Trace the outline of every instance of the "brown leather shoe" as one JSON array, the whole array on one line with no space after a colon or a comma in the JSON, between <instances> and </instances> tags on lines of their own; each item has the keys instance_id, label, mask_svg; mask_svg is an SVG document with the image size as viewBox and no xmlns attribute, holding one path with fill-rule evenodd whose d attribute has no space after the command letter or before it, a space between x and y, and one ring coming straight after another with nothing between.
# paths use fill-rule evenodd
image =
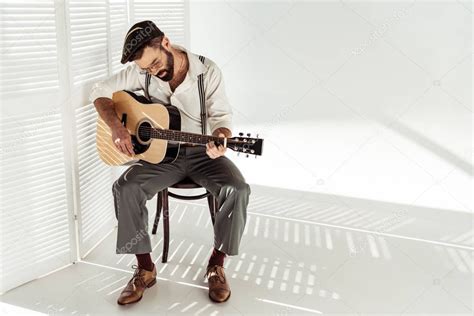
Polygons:
<instances>
[{"instance_id":1,"label":"brown leather shoe","mask_svg":"<svg viewBox=\"0 0 474 316\"><path fill-rule=\"evenodd\" d=\"M118 304L123 305L137 302L141 299L146 288L150 288L152 286L156 283L156 276L157 274L155 265L152 272L144 269L140 269L137 265L132 265L132 268L136 268L133 277L129 281L127 285L121 293L117 301Z\"/></svg>"},{"instance_id":2,"label":"brown leather shoe","mask_svg":"<svg viewBox=\"0 0 474 316\"><path fill-rule=\"evenodd\" d=\"M209 293L209 297L212 301L220 303L228 300L231 294L231 291L224 272L224 268L218 265L214 265L207 268L206 275L208 279Z\"/></svg>"}]
</instances>

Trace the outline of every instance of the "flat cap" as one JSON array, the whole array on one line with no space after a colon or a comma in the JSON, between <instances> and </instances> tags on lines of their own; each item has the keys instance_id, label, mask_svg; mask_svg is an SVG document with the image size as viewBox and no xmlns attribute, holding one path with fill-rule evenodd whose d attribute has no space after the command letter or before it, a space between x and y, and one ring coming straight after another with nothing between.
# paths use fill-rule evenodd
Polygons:
<instances>
[{"instance_id":1,"label":"flat cap","mask_svg":"<svg viewBox=\"0 0 474 316\"><path fill-rule=\"evenodd\" d=\"M125 37L122 53L121 63L124 64L130 61L130 59L135 53L138 50L147 42L152 39L160 36L165 34L151 21L147 20L136 23L132 26L127 33Z\"/></svg>"}]
</instances>

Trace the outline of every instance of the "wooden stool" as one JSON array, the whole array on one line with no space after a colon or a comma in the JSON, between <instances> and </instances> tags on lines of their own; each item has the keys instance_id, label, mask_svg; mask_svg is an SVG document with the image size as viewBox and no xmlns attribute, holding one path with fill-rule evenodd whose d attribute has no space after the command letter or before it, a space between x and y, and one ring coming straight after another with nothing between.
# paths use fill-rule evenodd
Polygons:
<instances>
[{"instance_id":1,"label":"wooden stool","mask_svg":"<svg viewBox=\"0 0 474 316\"><path fill-rule=\"evenodd\" d=\"M202 194L193 196L185 196L173 193L168 191L168 187L158 193L157 207L152 232L155 236L161 214L161 210L163 210L163 225L164 235L163 248L162 261L163 263L167 262L169 247L169 201L168 197L170 196L177 199L186 200L195 200L207 197L212 223L214 226L215 218L215 214L218 208L218 203L216 198L208 191ZM203 188L189 178L185 178L185 179L169 187L171 188L182 189L190 189Z\"/></svg>"}]
</instances>

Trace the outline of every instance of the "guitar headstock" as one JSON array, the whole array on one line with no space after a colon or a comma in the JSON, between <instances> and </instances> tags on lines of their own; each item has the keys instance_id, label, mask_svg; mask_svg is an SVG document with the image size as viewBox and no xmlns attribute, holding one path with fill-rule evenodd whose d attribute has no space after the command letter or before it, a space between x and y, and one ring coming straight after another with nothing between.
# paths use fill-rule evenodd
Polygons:
<instances>
[{"instance_id":1,"label":"guitar headstock","mask_svg":"<svg viewBox=\"0 0 474 316\"><path fill-rule=\"evenodd\" d=\"M239 136L233 137L227 139L227 148L231 149L239 153L245 153L247 158L250 155L262 155L263 145L263 139L258 138L258 133L256 138L252 138L250 133L247 133L247 135L245 138L244 133L239 133Z\"/></svg>"}]
</instances>

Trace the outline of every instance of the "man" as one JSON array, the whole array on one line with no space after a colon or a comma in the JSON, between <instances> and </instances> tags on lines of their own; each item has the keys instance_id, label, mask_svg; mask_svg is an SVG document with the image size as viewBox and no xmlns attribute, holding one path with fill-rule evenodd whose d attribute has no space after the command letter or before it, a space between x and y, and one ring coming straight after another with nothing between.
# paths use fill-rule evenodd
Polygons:
<instances>
[{"instance_id":1,"label":"man","mask_svg":"<svg viewBox=\"0 0 474 316\"><path fill-rule=\"evenodd\" d=\"M135 254L138 262L133 276L118 298L118 303L123 305L136 302L141 299L145 289L155 284L157 272L150 254L152 250L148 230L148 214L145 203L160 191L188 177L211 192L217 198L220 207L216 215L214 227L214 248L207 267L206 273L209 289L209 297L216 302L225 302L230 296L231 292L223 267L225 255L237 255L246 220L246 210L251 189L236 166L225 156L226 148L210 143L206 147L182 145L179 157L175 162L155 164L140 160L126 170L113 186L115 211L118 222L117 245L116 254ZM172 104L180 109L182 120L182 130L188 132L201 133L200 103L197 79L199 74L204 73L205 104L208 116L207 123L213 136L230 137L232 111L227 99L221 72L214 62L206 58L203 63L196 55L177 45L173 45L160 29L152 21L143 21L132 26L126 35L122 55L122 64L133 62L130 66L109 78L94 85L90 97L101 117L111 129L113 140L118 150L130 156L134 154L129 132L121 123L115 112L112 97L113 92L120 90L136 91L145 89L145 79L147 71L151 76L148 95L153 103Z\"/></svg>"}]
</instances>

